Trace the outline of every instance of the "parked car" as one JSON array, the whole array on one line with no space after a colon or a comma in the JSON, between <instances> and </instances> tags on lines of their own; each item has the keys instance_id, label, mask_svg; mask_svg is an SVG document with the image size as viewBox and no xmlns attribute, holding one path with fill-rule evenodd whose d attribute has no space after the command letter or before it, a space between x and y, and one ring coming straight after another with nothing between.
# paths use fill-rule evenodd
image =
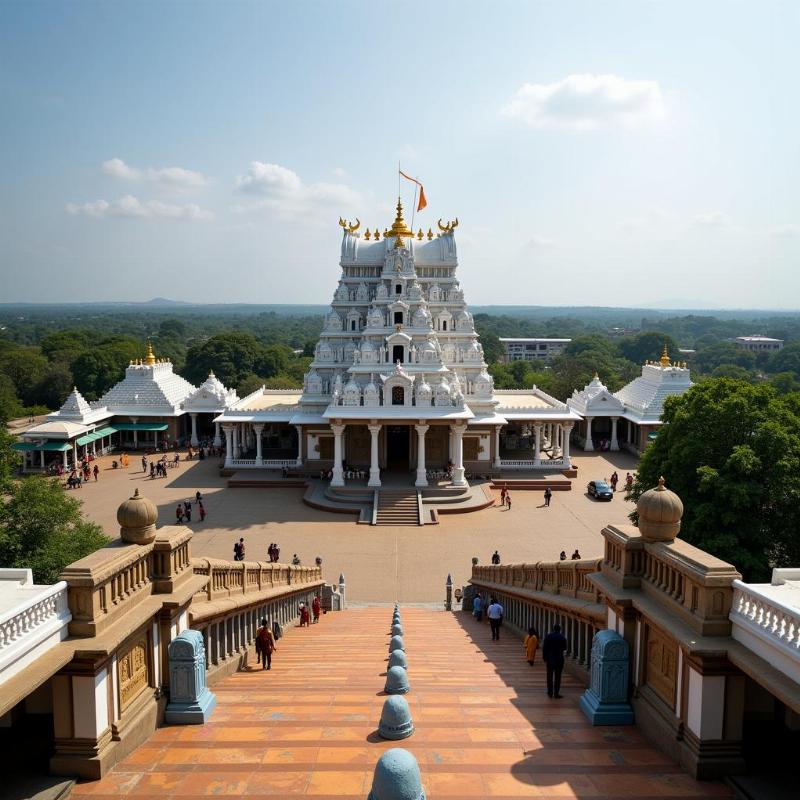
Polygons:
<instances>
[{"instance_id":1,"label":"parked car","mask_svg":"<svg viewBox=\"0 0 800 800\"><path fill-rule=\"evenodd\" d=\"M587 493L592 497L598 500L607 500L609 501L613 499L614 494L609 484L603 480L599 480L595 481L590 481L587 486Z\"/></svg>"}]
</instances>

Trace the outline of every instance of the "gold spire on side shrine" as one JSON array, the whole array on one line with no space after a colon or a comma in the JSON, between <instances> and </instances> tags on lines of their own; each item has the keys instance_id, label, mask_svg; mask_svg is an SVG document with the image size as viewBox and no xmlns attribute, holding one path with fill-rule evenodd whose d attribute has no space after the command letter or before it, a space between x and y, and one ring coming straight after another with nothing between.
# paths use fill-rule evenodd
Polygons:
<instances>
[{"instance_id":1,"label":"gold spire on side shrine","mask_svg":"<svg viewBox=\"0 0 800 800\"><path fill-rule=\"evenodd\" d=\"M392 225L391 229L385 231L384 236L398 237L408 237L413 238L413 232L408 227L403 217L403 209L401 200L398 196L398 202L396 207L397 213L395 220Z\"/></svg>"},{"instance_id":2,"label":"gold spire on side shrine","mask_svg":"<svg viewBox=\"0 0 800 800\"><path fill-rule=\"evenodd\" d=\"M671 366L671 362L669 356L667 347L667 343L665 342L662 354L660 359L660 363L662 367L666 368Z\"/></svg>"},{"instance_id":3,"label":"gold spire on side shrine","mask_svg":"<svg viewBox=\"0 0 800 800\"><path fill-rule=\"evenodd\" d=\"M149 366L156 364L156 359L154 355L151 342L148 340L146 357L144 363Z\"/></svg>"}]
</instances>

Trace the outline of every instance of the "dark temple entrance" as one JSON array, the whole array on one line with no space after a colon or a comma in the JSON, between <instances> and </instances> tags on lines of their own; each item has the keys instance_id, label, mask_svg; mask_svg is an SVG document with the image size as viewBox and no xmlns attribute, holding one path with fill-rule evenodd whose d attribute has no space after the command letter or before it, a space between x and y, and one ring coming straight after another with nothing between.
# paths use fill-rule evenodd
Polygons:
<instances>
[{"instance_id":1,"label":"dark temple entrance","mask_svg":"<svg viewBox=\"0 0 800 800\"><path fill-rule=\"evenodd\" d=\"M408 470L409 466L410 442L410 426L402 425L391 425L387 427L387 468L392 469L397 469Z\"/></svg>"}]
</instances>

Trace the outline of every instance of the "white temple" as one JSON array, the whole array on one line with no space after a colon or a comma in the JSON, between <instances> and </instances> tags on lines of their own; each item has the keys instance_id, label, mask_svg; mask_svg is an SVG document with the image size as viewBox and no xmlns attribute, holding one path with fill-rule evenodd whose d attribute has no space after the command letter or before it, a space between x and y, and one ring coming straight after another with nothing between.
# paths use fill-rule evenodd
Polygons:
<instances>
[{"instance_id":1,"label":"white temple","mask_svg":"<svg viewBox=\"0 0 800 800\"><path fill-rule=\"evenodd\" d=\"M302 393L260 390L235 404L218 418L232 446L227 449L226 468L284 465L332 470L332 486L343 486L348 468L363 470L370 486L381 486L381 469L410 472L416 486L427 486L429 473L450 468L454 486L465 484L465 473L504 467L570 467L569 430L580 417L565 404L537 390L496 393L457 275L456 221L439 226L439 233L412 232L404 222L402 205L398 200L397 215L390 229L360 232L360 224L351 225L339 220L343 228L340 263L341 273ZM262 438L266 430L274 445L266 454ZM297 452L280 452L293 443Z\"/></svg>"}]
</instances>

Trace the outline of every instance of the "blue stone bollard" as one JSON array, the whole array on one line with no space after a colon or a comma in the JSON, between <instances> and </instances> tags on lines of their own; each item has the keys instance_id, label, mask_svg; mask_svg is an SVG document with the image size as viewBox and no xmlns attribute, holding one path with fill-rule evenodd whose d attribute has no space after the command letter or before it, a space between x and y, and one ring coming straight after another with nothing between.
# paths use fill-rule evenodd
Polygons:
<instances>
[{"instance_id":1,"label":"blue stone bollard","mask_svg":"<svg viewBox=\"0 0 800 800\"><path fill-rule=\"evenodd\" d=\"M388 694L406 694L410 689L407 670L400 666L393 666L388 669L384 691Z\"/></svg>"},{"instance_id":2,"label":"blue stone bollard","mask_svg":"<svg viewBox=\"0 0 800 800\"><path fill-rule=\"evenodd\" d=\"M406 738L412 735L414 728L408 703L402 696L392 695L386 699L383 706L378 731L380 736L386 739L397 740Z\"/></svg>"},{"instance_id":3,"label":"blue stone bollard","mask_svg":"<svg viewBox=\"0 0 800 800\"><path fill-rule=\"evenodd\" d=\"M206 686L205 652L202 634L195 630L185 630L169 643L168 652L170 677L169 702L166 707L165 717L168 724L203 724L208 720L216 704L216 697Z\"/></svg>"},{"instance_id":4,"label":"blue stone bollard","mask_svg":"<svg viewBox=\"0 0 800 800\"><path fill-rule=\"evenodd\" d=\"M593 725L628 725L634 723L633 710L628 700L629 660L629 650L627 642L613 630L603 630L594 635L592 647L590 688L585 691L580 700L580 707Z\"/></svg>"},{"instance_id":5,"label":"blue stone bollard","mask_svg":"<svg viewBox=\"0 0 800 800\"><path fill-rule=\"evenodd\" d=\"M390 641L389 648L390 652L397 649L401 650L405 650L403 637L398 635L393 635Z\"/></svg>"},{"instance_id":6,"label":"blue stone bollard","mask_svg":"<svg viewBox=\"0 0 800 800\"><path fill-rule=\"evenodd\" d=\"M427 800L422 785L420 772L418 764L414 756L406 750L401 748L393 748L386 751L379 759L375 768L371 790L368 796L368 800Z\"/></svg>"},{"instance_id":7,"label":"blue stone bollard","mask_svg":"<svg viewBox=\"0 0 800 800\"><path fill-rule=\"evenodd\" d=\"M398 666L407 669L407 659L404 651L400 650L393 650L390 654L388 665L388 669L394 666Z\"/></svg>"},{"instance_id":8,"label":"blue stone bollard","mask_svg":"<svg viewBox=\"0 0 800 800\"><path fill-rule=\"evenodd\" d=\"M404 632L402 625L398 623L399 624L393 624L391 632L393 636L403 636Z\"/></svg>"}]
</instances>

